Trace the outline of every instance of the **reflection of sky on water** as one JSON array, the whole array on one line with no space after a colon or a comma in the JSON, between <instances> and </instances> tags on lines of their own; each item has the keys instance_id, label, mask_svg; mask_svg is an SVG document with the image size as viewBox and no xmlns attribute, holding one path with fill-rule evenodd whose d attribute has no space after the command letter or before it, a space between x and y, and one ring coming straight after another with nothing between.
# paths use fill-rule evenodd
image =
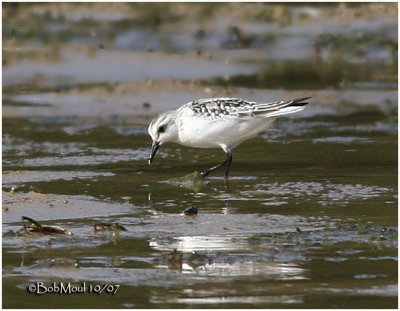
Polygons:
<instances>
[{"instance_id":1,"label":"reflection of sky on water","mask_svg":"<svg viewBox=\"0 0 400 311\"><path fill-rule=\"evenodd\" d=\"M352 200L364 200L382 196L393 191L393 189L383 187L363 185L361 184L343 184L328 182L290 182L282 183L274 182L276 183L262 184L255 185L253 190L241 191L241 201L245 198L254 199L262 199L267 201L261 204L270 205L280 205L283 201L279 199L287 200L289 197L304 198L307 200L313 200L317 199L322 206L334 204L346 205Z\"/></svg>"},{"instance_id":2,"label":"reflection of sky on water","mask_svg":"<svg viewBox=\"0 0 400 311\"><path fill-rule=\"evenodd\" d=\"M281 303L286 304L303 303L303 296L299 295L259 296L226 296L218 295L210 291L203 293L204 296L195 293L190 289L184 289L182 295L182 296L168 298L162 297L153 297L151 300L152 303L177 303L188 304L192 305L209 304L264 304Z\"/></svg>"},{"instance_id":3,"label":"reflection of sky on water","mask_svg":"<svg viewBox=\"0 0 400 311\"><path fill-rule=\"evenodd\" d=\"M150 241L149 246L157 250L163 251L167 251L178 250L176 251L187 253L199 251L211 251L234 250L244 250L248 248L248 244L245 240L239 241L235 237L213 236L181 236L183 237L178 237L171 240L154 240Z\"/></svg>"},{"instance_id":4,"label":"reflection of sky on water","mask_svg":"<svg viewBox=\"0 0 400 311\"><path fill-rule=\"evenodd\" d=\"M164 240L158 240L154 239L150 241L149 246L154 249L162 252L169 251L167 255L162 255L156 268L173 269L181 270L183 274L212 275L224 277L245 276L254 276L271 279L286 280L295 280L306 279L306 270L294 263L282 262L279 260L274 260L269 253L261 253L257 255L246 252L245 254L241 253L250 247L247 239L239 239L235 237L209 236L183 236L172 239ZM232 253L225 253L229 251Z\"/></svg>"},{"instance_id":5,"label":"reflection of sky on water","mask_svg":"<svg viewBox=\"0 0 400 311\"><path fill-rule=\"evenodd\" d=\"M182 273L191 274L198 274L213 275L222 277L243 276L254 276L277 280L297 280L308 279L305 275L306 270L301 268L294 264L276 263L271 262L257 263L253 261L234 263L213 263L198 267L194 267L187 263L182 263Z\"/></svg>"}]
</instances>

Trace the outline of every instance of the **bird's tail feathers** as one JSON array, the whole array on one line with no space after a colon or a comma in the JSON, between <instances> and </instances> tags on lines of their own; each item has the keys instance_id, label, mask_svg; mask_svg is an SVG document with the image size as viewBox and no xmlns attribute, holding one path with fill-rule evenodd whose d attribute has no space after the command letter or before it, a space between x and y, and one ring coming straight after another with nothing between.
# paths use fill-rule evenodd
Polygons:
<instances>
[{"instance_id":1,"label":"bird's tail feathers","mask_svg":"<svg viewBox=\"0 0 400 311\"><path fill-rule=\"evenodd\" d=\"M263 115L263 117L275 117L292 113L298 112L304 109L304 107L287 107L282 109L281 109L278 111L277 111Z\"/></svg>"},{"instance_id":2,"label":"bird's tail feathers","mask_svg":"<svg viewBox=\"0 0 400 311\"><path fill-rule=\"evenodd\" d=\"M293 100L288 102L288 106L304 106L310 103L306 101L309 99L311 99L311 97L303 97L305 98L301 98L295 99Z\"/></svg>"},{"instance_id":3,"label":"bird's tail feathers","mask_svg":"<svg viewBox=\"0 0 400 311\"><path fill-rule=\"evenodd\" d=\"M263 117L275 117L283 115L297 112L303 110L308 103L307 100L312 97L306 97L304 98L300 98L285 102L281 102L257 105L257 111L253 112L256 114Z\"/></svg>"}]
</instances>

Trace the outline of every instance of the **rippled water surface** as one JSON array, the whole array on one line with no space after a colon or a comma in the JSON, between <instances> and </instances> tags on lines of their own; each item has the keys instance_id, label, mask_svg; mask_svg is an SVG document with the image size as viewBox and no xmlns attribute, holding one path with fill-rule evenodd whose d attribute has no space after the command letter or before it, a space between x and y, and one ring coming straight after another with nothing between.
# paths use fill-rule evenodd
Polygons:
<instances>
[{"instance_id":1,"label":"rippled water surface","mask_svg":"<svg viewBox=\"0 0 400 311\"><path fill-rule=\"evenodd\" d=\"M199 43L204 50L213 50L213 58L190 54L197 40L171 35L167 29L118 32L113 47L89 56L67 46L62 61L48 61L39 66L37 62L26 60L26 68L15 60L3 68L3 191L2 208L3 230L3 307L10 308L388 308L397 308L398 187L397 182L397 74L386 48L366 50L382 57L380 72L345 56L333 70L328 60L317 63L309 56L307 47L316 37L301 27L268 28L285 35L267 44L260 24L243 22L242 38L247 31L255 36L250 47L227 47L233 39L220 33L226 24L222 22ZM224 160L222 150L197 150L171 144L163 145L152 166L147 165L150 142L146 126L153 114L177 107L191 99L211 96L236 96L256 100L313 96L310 105L301 113L277 120L270 129L235 149L230 179L225 183L222 169L203 180L194 173ZM117 293L57 295L35 295L27 293L27 285L36 283L71 282L76 285L119 285ZM44 225L57 225L70 231L72 235L21 234L21 216L31 217ZM127 231L95 231L94 223L120 223ZM303 70L311 80L295 86L290 78L291 68L296 72ZM60 24L67 28L80 19L79 14L89 14L82 7ZM276 55L276 48L299 46L299 55ZM107 18L93 10L92 22L121 18L117 10ZM136 36L148 38L153 51L140 51ZM383 22L372 30L391 37L391 28ZM164 51L164 44L177 48L182 58ZM122 70L125 63L142 70L131 74ZM279 87L268 83L267 72L281 82ZM277 65L259 55L265 47ZM112 57L118 60L113 71L106 65ZM185 215L184 210L197 207L197 215ZM311 8L309 14L322 14L323 8ZM83 38L75 34L76 40L69 45L80 44ZM353 22L354 32L365 24ZM331 32L343 31L339 22ZM318 79L316 67L322 72Z\"/></svg>"}]
</instances>

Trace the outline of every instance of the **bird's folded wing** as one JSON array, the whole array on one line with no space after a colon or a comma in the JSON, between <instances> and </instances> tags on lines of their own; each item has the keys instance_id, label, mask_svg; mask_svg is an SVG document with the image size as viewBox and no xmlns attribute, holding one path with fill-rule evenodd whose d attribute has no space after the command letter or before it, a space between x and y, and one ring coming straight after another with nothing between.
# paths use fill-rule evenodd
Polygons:
<instances>
[{"instance_id":1,"label":"bird's folded wing","mask_svg":"<svg viewBox=\"0 0 400 311\"><path fill-rule=\"evenodd\" d=\"M302 110L307 103L306 100L311 97L301 98L289 101L278 101L266 103L249 102L238 98L221 98L203 99L191 102L184 106L190 109L193 114L199 117L215 119L215 120L224 118L245 119L249 119L259 117L265 118L266 117L272 117L295 112Z\"/></svg>"}]
</instances>

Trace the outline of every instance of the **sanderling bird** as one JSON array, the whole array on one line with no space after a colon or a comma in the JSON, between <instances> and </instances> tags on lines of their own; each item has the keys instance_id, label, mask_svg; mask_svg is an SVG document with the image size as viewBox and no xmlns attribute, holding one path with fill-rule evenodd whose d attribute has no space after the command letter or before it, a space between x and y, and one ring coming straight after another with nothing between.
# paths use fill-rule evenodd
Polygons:
<instances>
[{"instance_id":1,"label":"sanderling bird","mask_svg":"<svg viewBox=\"0 0 400 311\"><path fill-rule=\"evenodd\" d=\"M269 127L278 116L279 116L301 111L308 102L306 101L312 97L306 97L287 101L277 101L265 103L252 102L237 98L219 98L201 99L190 102L173 111L169 111L161 114L152 120L148 128L148 131L153 141L150 155L148 159L149 166L151 164L156 153L160 146L167 142L171 142L190 147L201 148L221 148L225 152L227 157L225 161L201 172L203 178L216 169L227 164L225 175L226 179L229 173L232 161L232 150L241 143L255 136Z\"/></svg>"}]
</instances>

